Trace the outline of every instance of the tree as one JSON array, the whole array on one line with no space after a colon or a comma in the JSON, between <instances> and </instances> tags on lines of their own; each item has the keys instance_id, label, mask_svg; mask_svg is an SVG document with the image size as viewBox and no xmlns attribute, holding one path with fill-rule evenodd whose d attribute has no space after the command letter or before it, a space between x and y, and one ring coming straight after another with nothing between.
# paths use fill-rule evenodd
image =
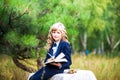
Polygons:
<instances>
[{"instance_id":1,"label":"tree","mask_svg":"<svg viewBox=\"0 0 120 80\"><path fill-rule=\"evenodd\" d=\"M104 19L106 20L106 25L105 34L106 38L105 36L107 42L109 46L109 50L111 53L114 52L115 48L117 48L120 43L120 40L118 36L119 32L119 28L116 24L117 16L119 15L116 15L116 10L117 12L116 5L118 6L119 4L119 2L117 2L117 5L116 2L112 1L111 2L108 6L106 11L105 12L104 18L105 17Z\"/></svg>"},{"instance_id":2,"label":"tree","mask_svg":"<svg viewBox=\"0 0 120 80\"><path fill-rule=\"evenodd\" d=\"M1 49L3 52L5 48L6 52L4 53L7 53L13 56L13 60L17 66L18 66L25 70L30 72L34 71L36 71L31 68L28 68L24 65L19 62L20 59L25 60L23 59L36 57L36 53L38 49L38 48L43 46L45 37L42 33L45 30L40 26L39 21L40 20L36 18L39 17L42 15L42 11L38 10L39 7L39 0L33 1L35 0L28 1L30 0L23 0L25 1L17 0L1 0L0 3L0 16L3 18L0 18L0 33L1 31L0 37L1 41L0 42L3 49ZM37 6L38 8L36 8Z\"/></svg>"},{"instance_id":3,"label":"tree","mask_svg":"<svg viewBox=\"0 0 120 80\"><path fill-rule=\"evenodd\" d=\"M44 0L23 0L25 1L17 0L1 0L0 3L0 45L0 49L2 53L6 53L11 55L14 56L13 59L15 63L18 63L20 59L25 60L23 59L30 58L34 58L38 57L39 59L40 55L41 55L40 50L42 50L45 45L45 44L47 37L48 31L51 25L56 22L62 22L66 27L68 34L69 40L72 46L73 51L74 53L78 53L79 51L88 49L91 51L95 49L101 52L105 50L109 50L113 51L116 49L120 50L119 49L120 40L119 35L120 31L119 24L120 26L119 19L119 4L119 0L114 1L110 0L99 0L101 1L95 0ZM32 68L28 68L21 64L16 64L22 67L26 70L30 72L35 71L30 69Z\"/></svg>"}]
</instances>

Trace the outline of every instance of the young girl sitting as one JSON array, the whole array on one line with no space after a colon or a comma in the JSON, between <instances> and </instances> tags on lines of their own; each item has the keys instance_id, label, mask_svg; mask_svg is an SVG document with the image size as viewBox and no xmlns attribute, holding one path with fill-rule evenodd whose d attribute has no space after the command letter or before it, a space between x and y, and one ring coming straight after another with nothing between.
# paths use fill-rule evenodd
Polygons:
<instances>
[{"instance_id":1,"label":"young girl sitting","mask_svg":"<svg viewBox=\"0 0 120 80\"><path fill-rule=\"evenodd\" d=\"M46 58L44 62L47 63L45 62L49 62L58 56L59 56L59 54L63 53L64 55L64 59L68 60L66 61L68 62L53 62L46 64L46 66L41 68L41 69L36 72L33 76L31 76L29 80L46 80L50 79L53 75L60 73L63 73L65 69L69 69L72 62L71 61L71 48L69 42L67 38L67 33L65 28L63 24L59 22L54 24L53 24L50 29L49 31L48 38L46 46L47 51L48 51L46 55Z\"/></svg>"}]
</instances>

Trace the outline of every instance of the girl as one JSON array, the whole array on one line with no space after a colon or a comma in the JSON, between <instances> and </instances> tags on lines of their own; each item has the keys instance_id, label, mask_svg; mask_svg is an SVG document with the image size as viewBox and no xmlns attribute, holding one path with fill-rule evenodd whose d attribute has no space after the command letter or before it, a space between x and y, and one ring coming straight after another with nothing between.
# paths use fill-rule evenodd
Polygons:
<instances>
[{"instance_id":1,"label":"girl","mask_svg":"<svg viewBox=\"0 0 120 80\"><path fill-rule=\"evenodd\" d=\"M46 66L37 71L34 75L30 77L30 80L46 80L50 79L53 75L60 73L63 73L65 69L69 69L72 62L71 61L71 50L70 45L67 39L67 35L66 35L67 33L65 28L63 24L59 22L54 24L53 24L50 29L48 36L47 45L46 43L46 48L48 51L47 56L46 54L46 58L44 62L50 61L54 58L55 58L61 53L63 53L65 55L64 58L67 59L67 62L54 62L46 64Z\"/></svg>"}]
</instances>

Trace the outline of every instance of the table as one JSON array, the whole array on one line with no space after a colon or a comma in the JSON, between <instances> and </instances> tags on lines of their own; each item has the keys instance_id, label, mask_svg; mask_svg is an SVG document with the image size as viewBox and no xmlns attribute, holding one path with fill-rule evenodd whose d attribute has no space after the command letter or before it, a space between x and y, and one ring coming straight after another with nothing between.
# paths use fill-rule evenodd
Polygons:
<instances>
[{"instance_id":1,"label":"table","mask_svg":"<svg viewBox=\"0 0 120 80\"><path fill-rule=\"evenodd\" d=\"M93 72L89 70L77 70L77 72L72 74L65 73L59 74L54 75L50 80L97 80Z\"/></svg>"},{"instance_id":2,"label":"table","mask_svg":"<svg viewBox=\"0 0 120 80\"><path fill-rule=\"evenodd\" d=\"M93 72L89 70L76 70L76 73L70 74L67 73L68 70L67 70L63 73L57 74L53 76L50 80L97 80ZM35 73L30 73L29 78L28 76L28 80L29 80L30 76L31 76Z\"/></svg>"}]
</instances>

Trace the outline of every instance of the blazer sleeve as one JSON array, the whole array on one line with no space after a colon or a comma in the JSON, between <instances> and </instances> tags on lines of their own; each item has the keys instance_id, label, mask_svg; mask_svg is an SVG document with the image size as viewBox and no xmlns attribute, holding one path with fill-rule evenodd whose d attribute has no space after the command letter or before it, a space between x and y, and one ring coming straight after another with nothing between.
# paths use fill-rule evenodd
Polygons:
<instances>
[{"instance_id":1,"label":"blazer sleeve","mask_svg":"<svg viewBox=\"0 0 120 80\"><path fill-rule=\"evenodd\" d=\"M47 60L48 59L50 58L48 54L46 54L46 59L45 57L44 64Z\"/></svg>"},{"instance_id":2,"label":"blazer sleeve","mask_svg":"<svg viewBox=\"0 0 120 80\"><path fill-rule=\"evenodd\" d=\"M63 46L62 52L65 54L65 58L66 58L68 62L62 63L61 62L62 66L61 68L64 69L68 69L72 63L71 58L71 48L69 43L65 42Z\"/></svg>"},{"instance_id":3,"label":"blazer sleeve","mask_svg":"<svg viewBox=\"0 0 120 80\"><path fill-rule=\"evenodd\" d=\"M49 51L47 51L46 57L44 61L44 62L48 61L46 60L52 57L49 55L48 56L48 52L50 54L52 54L52 51L50 47Z\"/></svg>"}]
</instances>

